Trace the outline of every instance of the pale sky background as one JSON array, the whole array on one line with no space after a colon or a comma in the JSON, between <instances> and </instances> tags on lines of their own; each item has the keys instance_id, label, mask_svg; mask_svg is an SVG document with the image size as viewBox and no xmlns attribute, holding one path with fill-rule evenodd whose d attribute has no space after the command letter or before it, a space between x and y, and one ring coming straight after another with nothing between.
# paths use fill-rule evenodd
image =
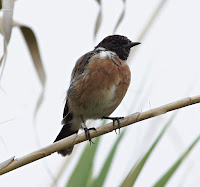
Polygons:
<instances>
[{"instance_id":1,"label":"pale sky background","mask_svg":"<svg viewBox=\"0 0 200 187\"><path fill-rule=\"evenodd\" d=\"M32 1L19 0L15 2L14 15L14 20L30 26L36 34L47 77L47 83L44 101L38 113L36 121L38 135L42 147L52 143L61 129L60 123L64 105L64 100L69 84L71 71L77 59L82 55L90 50L106 36L113 34L113 30L122 10L122 1L118 0L103 1L103 17L102 24L95 42L93 40L94 27L99 8L96 2L90 0L56 1L38 0ZM134 57L130 62L130 67L132 74L132 80L127 94L120 106L115 111L111 116L122 116L151 109L186 97L200 94L200 25L199 21L200 15L200 2L196 0L179 0L173 1L168 0L164 7L153 25L137 50ZM1 84L4 91L0 90L0 122L12 120L8 122L0 124L0 163L12 156L21 157L39 148L36 142L33 121L33 113L40 93L41 87L26 45L19 30L15 27L12 32L11 40L8 49L8 57ZM143 169L135 185L137 187L145 187L153 185L179 157L200 133L200 104L180 109L178 114ZM118 186L138 159L142 156L155 139L172 113L140 122L126 128L127 132L117 151L113 164L106 181L104 187ZM0 177L0 187L23 186L35 187L42 186L47 187L51 185L53 179L46 170L46 164L54 177L65 160L61 155L54 154L50 156L13 171ZM126 36L133 41L138 41L138 37L155 8L160 1L156 0L152 1L146 0L135 1L127 0L125 17L116 33ZM167 186L199 187L200 181L200 144L197 144L188 157L173 176ZM104 161L117 136L113 131L102 138L95 163L95 175L99 172ZM71 162L56 187L62 187L68 179L83 148L88 141L80 145L78 150L72 156ZM146 77L146 82L142 83L144 73ZM145 84L143 90L140 89L142 84ZM97 120L96 127L100 124ZM0 54L2 54L2 48L0 48ZM0 40L2 47L2 36Z\"/></svg>"}]
</instances>

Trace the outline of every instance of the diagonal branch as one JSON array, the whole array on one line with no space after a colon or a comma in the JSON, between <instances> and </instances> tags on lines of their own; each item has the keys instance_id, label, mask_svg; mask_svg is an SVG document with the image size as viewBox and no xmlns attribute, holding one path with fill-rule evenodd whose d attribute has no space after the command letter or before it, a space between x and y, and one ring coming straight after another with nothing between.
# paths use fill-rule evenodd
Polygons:
<instances>
[{"instance_id":1,"label":"diagonal branch","mask_svg":"<svg viewBox=\"0 0 200 187\"><path fill-rule=\"evenodd\" d=\"M59 150L61 150L67 147L69 147L75 144L77 144L87 140L85 136L85 133L82 133L78 135L73 135L50 145L41 149L19 158L15 159L5 167L2 169L0 169L0 175L11 171L15 169L30 163L47 156ZM191 105L195 104L200 103L200 95L197 96L185 98L153 109L140 113L135 113L131 115L127 116L123 119L120 122L121 127L124 127L143 120L157 116L167 113L167 112L182 108ZM91 138L94 138L110 132L113 131L113 127L112 123L108 123L107 125L101 126L96 129L96 131L91 131L90 134ZM118 129L117 123L115 123L114 129Z\"/></svg>"}]
</instances>

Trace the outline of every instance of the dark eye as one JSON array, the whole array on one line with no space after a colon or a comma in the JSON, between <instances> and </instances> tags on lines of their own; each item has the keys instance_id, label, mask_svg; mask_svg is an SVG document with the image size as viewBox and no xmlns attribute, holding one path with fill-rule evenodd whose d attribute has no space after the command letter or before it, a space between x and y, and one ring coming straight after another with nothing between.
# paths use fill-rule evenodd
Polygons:
<instances>
[{"instance_id":1,"label":"dark eye","mask_svg":"<svg viewBox=\"0 0 200 187\"><path fill-rule=\"evenodd\" d=\"M112 40L112 43L115 44L118 42L116 40Z\"/></svg>"}]
</instances>

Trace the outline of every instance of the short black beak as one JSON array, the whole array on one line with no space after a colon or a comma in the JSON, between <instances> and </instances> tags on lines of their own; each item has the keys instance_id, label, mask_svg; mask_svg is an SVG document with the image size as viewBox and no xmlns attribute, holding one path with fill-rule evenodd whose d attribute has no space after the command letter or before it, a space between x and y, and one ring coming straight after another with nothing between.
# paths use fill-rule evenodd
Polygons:
<instances>
[{"instance_id":1,"label":"short black beak","mask_svg":"<svg viewBox=\"0 0 200 187\"><path fill-rule=\"evenodd\" d=\"M123 47L128 48L129 48L129 49L137 45L142 44L139 42L132 42L128 44Z\"/></svg>"}]
</instances>

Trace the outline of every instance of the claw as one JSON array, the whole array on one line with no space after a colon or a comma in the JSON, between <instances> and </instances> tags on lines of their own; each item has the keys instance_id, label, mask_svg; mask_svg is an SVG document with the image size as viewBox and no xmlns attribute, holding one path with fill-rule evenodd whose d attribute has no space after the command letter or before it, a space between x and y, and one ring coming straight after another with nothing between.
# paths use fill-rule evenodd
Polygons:
<instances>
[{"instance_id":1,"label":"claw","mask_svg":"<svg viewBox=\"0 0 200 187\"><path fill-rule=\"evenodd\" d=\"M96 130L97 129L93 127L88 129L89 130L93 130L97 132Z\"/></svg>"},{"instance_id":2,"label":"claw","mask_svg":"<svg viewBox=\"0 0 200 187\"><path fill-rule=\"evenodd\" d=\"M89 133L89 130L94 130L93 128L90 128L90 129L87 128L84 128L85 134L87 139L89 140L91 146L91 144L94 144L94 142L91 140L90 133ZM95 129L96 130L96 129Z\"/></svg>"},{"instance_id":3,"label":"claw","mask_svg":"<svg viewBox=\"0 0 200 187\"><path fill-rule=\"evenodd\" d=\"M83 117L81 116L82 121L82 125L81 123L83 130L84 128L86 138L89 140L91 146L91 144L95 144L94 143L91 139L89 131L91 130L95 130L95 131L97 130L93 127L88 129L86 125L85 124Z\"/></svg>"},{"instance_id":4,"label":"claw","mask_svg":"<svg viewBox=\"0 0 200 187\"><path fill-rule=\"evenodd\" d=\"M103 116L102 119L108 119L113 120L113 130L115 130L116 135L117 133L116 129L114 129L115 121L117 121L119 132L120 135L120 127L121 129L120 124L120 119L123 119L125 117L107 117Z\"/></svg>"}]
</instances>

